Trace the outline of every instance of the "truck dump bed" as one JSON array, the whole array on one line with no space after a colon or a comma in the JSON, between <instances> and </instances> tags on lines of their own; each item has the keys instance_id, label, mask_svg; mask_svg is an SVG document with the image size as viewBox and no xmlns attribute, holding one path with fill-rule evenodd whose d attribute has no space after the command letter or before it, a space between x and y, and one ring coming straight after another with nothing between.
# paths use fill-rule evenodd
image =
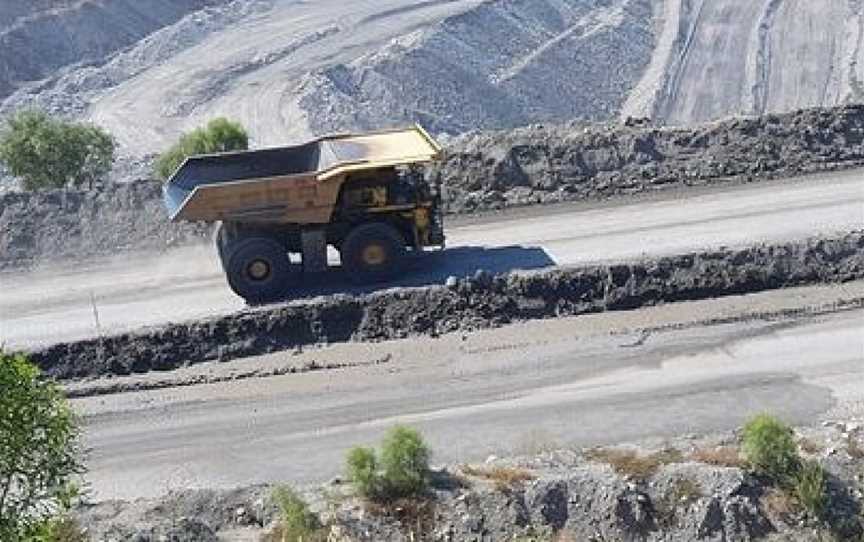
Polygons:
<instances>
[{"instance_id":1,"label":"truck dump bed","mask_svg":"<svg viewBox=\"0 0 864 542\"><path fill-rule=\"evenodd\" d=\"M442 149L419 125L411 128L356 135L328 136L297 146L189 157L164 185L164 199L171 221L255 220L279 222L326 223L336 203L341 185L346 175L357 171L428 162L437 158Z\"/></svg>"}]
</instances>

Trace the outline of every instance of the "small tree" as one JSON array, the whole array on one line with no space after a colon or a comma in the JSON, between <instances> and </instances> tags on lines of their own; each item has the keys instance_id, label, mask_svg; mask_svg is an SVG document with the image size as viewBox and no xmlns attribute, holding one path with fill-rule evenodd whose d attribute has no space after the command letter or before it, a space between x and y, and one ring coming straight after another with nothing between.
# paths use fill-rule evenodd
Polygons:
<instances>
[{"instance_id":1,"label":"small tree","mask_svg":"<svg viewBox=\"0 0 864 542\"><path fill-rule=\"evenodd\" d=\"M171 176L187 157L202 154L243 150L248 149L249 140L248 135L242 125L224 118L217 118L212 120L204 127L200 127L181 136L178 142L159 157L155 165L155 173L159 179L164 180Z\"/></svg>"},{"instance_id":2,"label":"small tree","mask_svg":"<svg viewBox=\"0 0 864 542\"><path fill-rule=\"evenodd\" d=\"M800 460L791 427L772 416L763 413L752 418L744 425L742 447L744 455L747 460L756 471L767 476L775 481L787 486L793 483L800 467Z\"/></svg>"},{"instance_id":3,"label":"small tree","mask_svg":"<svg viewBox=\"0 0 864 542\"><path fill-rule=\"evenodd\" d=\"M60 390L53 382L40 378L39 370L22 355L10 355L0 351L0 450L0 540L12 542L32 536L44 531L51 518L68 506L75 492L71 483L72 477L83 472L79 442L79 428L77 420Z\"/></svg>"},{"instance_id":4,"label":"small tree","mask_svg":"<svg viewBox=\"0 0 864 542\"><path fill-rule=\"evenodd\" d=\"M794 490L798 500L805 509L814 517L818 518L822 517L828 503L827 480L827 476L823 467L816 461L811 460L802 462L800 470L796 478Z\"/></svg>"},{"instance_id":5,"label":"small tree","mask_svg":"<svg viewBox=\"0 0 864 542\"><path fill-rule=\"evenodd\" d=\"M349 452L346 461L348 475L351 482L360 494L367 497L379 494L380 490L379 485L379 475L377 458L374 449L363 447L354 447Z\"/></svg>"},{"instance_id":6,"label":"small tree","mask_svg":"<svg viewBox=\"0 0 864 542\"><path fill-rule=\"evenodd\" d=\"M286 486L279 486L274 489L272 497L279 511L279 523L268 536L261 537L263 542L315 542L327 540L327 531L322 525L318 516L310 510L308 503L295 491L291 488Z\"/></svg>"},{"instance_id":7,"label":"small tree","mask_svg":"<svg viewBox=\"0 0 864 542\"><path fill-rule=\"evenodd\" d=\"M63 187L69 185L77 186L86 184L90 187L109 173L115 158L116 142L107 132L93 125L82 123L71 123L53 119L44 113L36 111L20 111L7 120L7 125L0 135L0 159L13 175L22 179L25 189L32 190Z\"/></svg>"},{"instance_id":8,"label":"small tree","mask_svg":"<svg viewBox=\"0 0 864 542\"><path fill-rule=\"evenodd\" d=\"M382 444L380 465L375 450L370 448L356 447L349 451L346 462L348 476L361 496L374 500L386 502L402 498L416 497L427 491L429 483L429 449L418 431L404 426L396 426L387 432Z\"/></svg>"},{"instance_id":9,"label":"small tree","mask_svg":"<svg viewBox=\"0 0 864 542\"><path fill-rule=\"evenodd\" d=\"M396 426L386 434L382 444L381 464L384 470L384 479L388 489L393 495L402 496L411 496L425 492L429 483L429 462L430 452L418 431L404 426Z\"/></svg>"}]
</instances>

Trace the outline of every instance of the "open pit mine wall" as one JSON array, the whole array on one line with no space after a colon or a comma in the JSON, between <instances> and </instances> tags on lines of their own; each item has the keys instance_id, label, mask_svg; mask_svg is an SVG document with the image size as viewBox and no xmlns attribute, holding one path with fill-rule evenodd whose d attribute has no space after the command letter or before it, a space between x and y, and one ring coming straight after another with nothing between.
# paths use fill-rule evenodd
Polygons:
<instances>
[{"instance_id":1,"label":"open pit mine wall","mask_svg":"<svg viewBox=\"0 0 864 542\"><path fill-rule=\"evenodd\" d=\"M461 212L567 200L595 200L692 185L727 183L730 178L752 181L818 171L847 168L864 164L864 105L804 110L784 115L732 119L687 129L660 129L648 126L599 125L588 128L576 126L528 127L511 131L480 132L449 143L444 161L429 172L431 177L444 183L449 212ZM128 250L157 250L209 237L209 227L201 224L173 224L167 221L158 182L144 181L109 185L92 191L66 190L38 193L0 193L0 269L33 267L52 260L86 260Z\"/></svg>"},{"instance_id":2,"label":"open pit mine wall","mask_svg":"<svg viewBox=\"0 0 864 542\"><path fill-rule=\"evenodd\" d=\"M833 237L737 249L717 250L617 264L490 276L484 275L459 281L455 287L437 286L391 290L363 296L340 295L289 304L270 306L221 317L146 329L139 332L56 345L32 352L32 359L50 375L62 379L103 375L121 375L168 369L213 360L223 360L280 351L304 345L345 341L370 341L480 329L521 320L547 318L635 308L660 303L746 293L787 286L846 281L864 278L864 230Z\"/></svg>"},{"instance_id":3,"label":"open pit mine wall","mask_svg":"<svg viewBox=\"0 0 864 542\"><path fill-rule=\"evenodd\" d=\"M22 82L34 82L56 75L57 69L103 62L105 58L135 43L158 29L173 24L184 16L207 6L222 3L226 0L86 0L4 0L0 5L0 101L17 89Z\"/></svg>"}]
</instances>

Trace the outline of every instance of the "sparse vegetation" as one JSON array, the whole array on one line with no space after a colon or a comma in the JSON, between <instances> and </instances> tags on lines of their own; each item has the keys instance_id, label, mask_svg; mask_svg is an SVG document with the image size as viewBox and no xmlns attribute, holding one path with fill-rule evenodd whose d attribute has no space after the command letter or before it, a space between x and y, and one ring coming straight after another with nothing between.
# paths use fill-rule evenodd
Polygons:
<instances>
[{"instance_id":1,"label":"sparse vegetation","mask_svg":"<svg viewBox=\"0 0 864 542\"><path fill-rule=\"evenodd\" d=\"M651 477L664 465L683 462L684 458L680 451L673 449L666 449L645 455L641 455L633 450L605 448L597 448L586 452L585 457L590 460L609 464L617 473L639 481L645 481Z\"/></svg>"},{"instance_id":2,"label":"sparse vegetation","mask_svg":"<svg viewBox=\"0 0 864 542\"><path fill-rule=\"evenodd\" d=\"M359 494L365 496L373 496L380 494L380 476L376 454L372 448L356 447L350 450L347 457L347 468L349 479Z\"/></svg>"},{"instance_id":3,"label":"sparse vegetation","mask_svg":"<svg viewBox=\"0 0 864 542\"><path fill-rule=\"evenodd\" d=\"M694 480L685 477L677 480L666 494L670 501L680 504L689 505L701 499L704 495L701 486Z\"/></svg>"},{"instance_id":4,"label":"sparse vegetation","mask_svg":"<svg viewBox=\"0 0 864 542\"><path fill-rule=\"evenodd\" d=\"M794 490L796 497L803 507L814 517L822 517L827 503L827 489L826 474L822 466L817 461L804 461L801 465L799 471L796 476Z\"/></svg>"},{"instance_id":5,"label":"sparse vegetation","mask_svg":"<svg viewBox=\"0 0 864 542\"><path fill-rule=\"evenodd\" d=\"M30 537L25 540L28 542L89 542L88 538L78 521L69 514L64 512L55 517L45 521L36 528L34 533Z\"/></svg>"},{"instance_id":6,"label":"sparse vegetation","mask_svg":"<svg viewBox=\"0 0 864 542\"><path fill-rule=\"evenodd\" d=\"M720 446L712 448L700 448L695 450L689 454L689 459L693 461L719 467L737 468L741 468L745 466L745 462L741 457L739 448L732 446Z\"/></svg>"},{"instance_id":7,"label":"sparse vegetation","mask_svg":"<svg viewBox=\"0 0 864 542\"><path fill-rule=\"evenodd\" d=\"M7 542L32 539L46 539L51 533L74 532L63 515L77 496L77 489L72 482L75 475L84 472L79 444L79 424L60 389L52 382L41 378L39 371L24 355L0 353L0 428L0 530L0 540Z\"/></svg>"},{"instance_id":8,"label":"sparse vegetation","mask_svg":"<svg viewBox=\"0 0 864 542\"><path fill-rule=\"evenodd\" d=\"M263 542L322 542L327 540L327 531L322 525L317 515L310 511L308 504L292 488L285 486L275 488L272 495L279 512L279 524L268 535L263 538Z\"/></svg>"},{"instance_id":9,"label":"sparse vegetation","mask_svg":"<svg viewBox=\"0 0 864 542\"><path fill-rule=\"evenodd\" d=\"M798 453L791 428L776 418L766 414L756 416L748 421L743 428L743 437L742 450L747 461L754 470L780 484L787 486L793 484L800 465Z\"/></svg>"},{"instance_id":10,"label":"sparse vegetation","mask_svg":"<svg viewBox=\"0 0 864 542\"><path fill-rule=\"evenodd\" d=\"M745 424L743 435L743 448L749 464L759 473L774 481L785 493L788 497L793 497L800 506L815 518L821 518L828 501L826 470L816 461L801 459L794 439L792 429L774 417L763 414L753 418ZM775 508L792 509L790 505L786 504ZM775 496L774 501L782 500Z\"/></svg>"},{"instance_id":11,"label":"sparse vegetation","mask_svg":"<svg viewBox=\"0 0 864 542\"><path fill-rule=\"evenodd\" d=\"M847 452L851 458L857 461L864 460L864 448L857 440L854 435L850 435L847 439Z\"/></svg>"},{"instance_id":12,"label":"sparse vegetation","mask_svg":"<svg viewBox=\"0 0 864 542\"><path fill-rule=\"evenodd\" d=\"M766 510L771 517L775 517L785 522L790 522L795 515L799 513L800 509L800 505L797 499L787 491L776 487L769 487L761 498L762 507Z\"/></svg>"},{"instance_id":13,"label":"sparse vegetation","mask_svg":"<svg viewBox=\"0 0 864 542\"><path fill-rule=\"evenodd\" d=\"M112 136L97 126L89 124L64 122L37 111L21 111L10 117L5 128L0 135L0 159L12 174L22 180L24 188L28 190L37 190L69 186L92 185L104 179L110 171L115 158L116 144Z\"/></svg>"},{"instance_id":14,"label":"sparse vegetation","mask_svg":"<svg viewBox=\"0 0 864 542\"><path fill-rule=\"evenodd\" d=\"M668 527L674 525L676 518L676 510L682 506L686 507L696 502L705 495L700 485L692 479L686 477L682 477L675 480L666 491L660 499L655 503L655 507L658 519L661 524Z\"/></svg>"},{"instance_id":15,"label":"sparse vegetation","mask_svg":"<svg viewBox=\"0 0 864 542\"><path fill-rule=\"evenodd\" d=\"M466 465L459 469L466 475L490 480L498 491L509 492L525 482L533 480L537 477L527 470L518 468L497 466L489 468Z\"/></svg>"},{"instance_id":16,"label":"sparse vegetation","mask_svg":"<svg viewBox=\"0 0 864 542\"><path fill-rule=\"evenodd\" d=\"M217 118L212 120L204 127L200 127L181 136L178 142L159 157L155 165L155 173L158 178L164 180L171 176L187 157L195 155L232 151L247 150L249 143L249 137L242 125L224 118Z\"/></svg>"},{"instance_id":17,"label":"sparse vegetation","mask_svg":"<svg viewBox=\"0 0 864 542\"><path fill-rule=\"evenodd\" d=\"M798 445L800 450L808 454L813 455L817 454L821 451L821 447L816 442L811 439L805 437L801 437L798 441Z\"/></svg>"},{"instance_id":18,"label":"sparse vegetation","mask_svg":"<svg viewBox=\"0 0 864 542\"><path fill-rule=\"evenodd\" d=\"M360 495L371 500L381 502L390 502L399 499L417 497L426 492L429 485L429 449L417 430L402 426L396 426L387 433L382 443L380 459L373 449L358 447L350 450L346 460L348 476Z\"/></svg>"},{"instance_id":19,"label":"sparse vegetation","mask_svg":"<svg viewBox=\"0 0 864 542\"><path fill-rule=\"evenodd\" d=\"M381 462L384 470L384 486L391 495L402 497L408 497L420 494L427 490L429 482L429 450L418 431L402 426L397 426L387 433L382 444Z\"/></svg>"}]
</instances>

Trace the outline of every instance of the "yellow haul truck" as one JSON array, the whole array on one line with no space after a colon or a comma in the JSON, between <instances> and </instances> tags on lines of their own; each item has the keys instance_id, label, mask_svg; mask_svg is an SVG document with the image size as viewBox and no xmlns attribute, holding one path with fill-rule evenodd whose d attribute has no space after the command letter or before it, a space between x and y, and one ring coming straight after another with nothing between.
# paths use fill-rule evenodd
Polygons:
<instances>
[{"instance_id":1,"label":"yellow haul truck","mask_svg":"<svg viewBox=\"0 0 864 542\"><path fill-rule=\"evenodd\" d=\"M201 221L219 223L216 238L217 249L231 289L252 304L283 298L308 275L327 271L327 245L338 250L347 277L358 284L390 280L404 271L408 254L421 252L426 247L444 247L444 239L439 187L426 183L420 166L439 158L442 148L419 125L412 128L355 135L326 136L303 145L190 157L168 180L162 190L171 221Z\"/></svg>"}]
</instances>

